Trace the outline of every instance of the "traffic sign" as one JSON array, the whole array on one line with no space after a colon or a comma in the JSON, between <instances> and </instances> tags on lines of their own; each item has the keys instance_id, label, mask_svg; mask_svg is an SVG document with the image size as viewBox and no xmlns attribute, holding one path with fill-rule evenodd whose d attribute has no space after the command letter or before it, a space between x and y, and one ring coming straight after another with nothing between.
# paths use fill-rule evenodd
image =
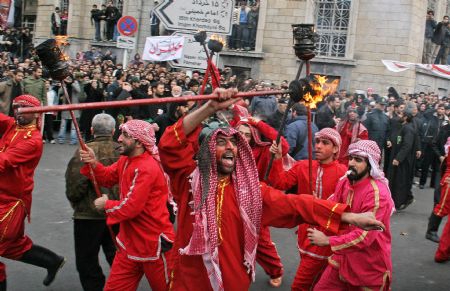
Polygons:
<instances>
[{"instance_id":1,"label":"traffic sign","mask_svg":"<svg viewBox=\"0 0 450 291\"><path fill-rule=\"evenodd\" d=\"M195 30L193 31L204 30L212 33L231 34L232 26L232 16L234 8L234 0L194 0L186 1L164 0L154 8L157 16L163 23L166 28L170 30Z\"/></svg>"},{"instance_id":2,"label":"traffic sign","mask_svg":"<svg viewBox=\"0 0 450 291\"><path fill-rule=\"evenodd\" d=\"M188 68L195 69L206 70L207 66L207 58L203 47L200 43L195 41L194 36L194 32L183 32L177 31L171 35L178 36L182 36L185 38L184 43L183 55L181 59L170 61L168 62L171 67L182 68Z\"/></svg>"},{"instance_id":3,"label":"traffic sign","mask_svg":"<svg viewBox=\"0 0 450 291\"><path fill-rule=\"evenodd\" d=\"M117 28L120 34L126 36L131 36L137 31L138 27L138 23L136 19L134 17L130 16L123 16L118 20L117 24Z\"/></svg>"},{"instance_id":4,"label":"traffic sign","mask_svg":"<svg viewBox=\"0 0 450 291\"><path fill-rule=\"evenodd\" d=\"M132 49L134 49L136 45L136 37L130 37L124 36L120 35L122 36L118 36L117 41L117 48Z\"/></svg>"}]
</instances>

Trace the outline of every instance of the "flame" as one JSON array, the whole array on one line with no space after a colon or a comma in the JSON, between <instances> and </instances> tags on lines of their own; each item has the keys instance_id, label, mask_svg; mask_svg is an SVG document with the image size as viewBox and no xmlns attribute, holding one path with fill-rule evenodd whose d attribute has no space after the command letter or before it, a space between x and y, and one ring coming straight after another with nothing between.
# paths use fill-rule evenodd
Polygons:
<instances>
[{"instance_id":1,"label":"flame","mask_svg":"<svg viewBox=\"0 0 450 291\"><path fill-rule=\"evenodd\" d=\"M60 48L62 55L62 60L65 61L69 61L70 59L70 57L66 54L64 52L65 47L70 45L69 41L68 40L69 36L67 35L59 35L55 36L56 45Z\"/></svg>"},{"instance_id":2,"label":"flame","mask_svg":"<svg viewBox=\"0 0 450 291\"><path fill-rule=\"evenodd\" d=\"M314 94L313 96L309 91L304 95L304 99L303 103L311 108L316 108L317 103L321 102L324 97L335 93L339 84L338 78L329 83L328 84L326 76L315 75L315 81L309 83L313 90Z\"/></svg>"},{"instance_id":3,"label":"flame","mask_svg":"<svg viewBox=\"0 0 450 291\"><path fill-rule=\"evenodd\" d=\"M219 35L215 34L211 35L210 38L211 40L215 40L221 43L222 43L223 46L226 47L226 40Z\"/></svg>"}]
</instances>

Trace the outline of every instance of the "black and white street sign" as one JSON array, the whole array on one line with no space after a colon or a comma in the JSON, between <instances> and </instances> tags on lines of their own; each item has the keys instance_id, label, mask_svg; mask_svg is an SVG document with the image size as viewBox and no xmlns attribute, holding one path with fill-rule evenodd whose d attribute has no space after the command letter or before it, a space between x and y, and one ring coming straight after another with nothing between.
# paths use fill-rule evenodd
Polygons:
<instances>
[{"instance_id":1,"label":"black and white street sign","mask_svg":"<svg viewBox=\"0 0 450 291\"><path fill-rule=\"evenodd\" d=\"M166 28L170 30L194 30L192 31L204 30L211 33L231 34L232 24L232 16L234 8L234 0L165 0L155 7L155 12Z\"/></svg>"}]
</instances>

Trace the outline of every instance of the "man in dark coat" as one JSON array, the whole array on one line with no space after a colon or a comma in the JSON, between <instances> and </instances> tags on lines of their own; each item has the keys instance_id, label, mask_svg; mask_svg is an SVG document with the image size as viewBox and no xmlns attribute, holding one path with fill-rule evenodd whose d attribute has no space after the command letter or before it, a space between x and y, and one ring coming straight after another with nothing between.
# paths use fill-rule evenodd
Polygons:
<instances>
[{"instance_id":1,"label":"man in dark coat","mask_svg":"<svg viewBox=\"0 0 450 291\"><path fill-rule=\"evenodd\" d=\"M416 144L417 140L415 137L417 132L412 121L413 117L412 111L408 109L398 115L399 120L401 127L395 138L392 142L391 160L388 168L390 187L395 205L397 210L402 210L409 206L413 202L414 198L411 191L412 187L414 171L414 166L416 159Z\"/></svg>"},{"instance_id":2,"label":"man in dark coat","mask_svg":"<svg viewBox=\"0 0 450 291\"><path fill-rule=\"evenodd\" d=\"M387 100L384 98L378 98L376 101L376 106L371 112L367 114L367 118L363 123L366 128L368 129L369 139L375 141L380 149L382 151L385 146L388 130L389 123L389 119L385 112L385 107L387 104Z\"/></svg>"},{"instance_id":3,"label":"man in dark coat","mask_svg":"<svg viewBox=\"0 0 450 291\"><path fill-rule=\"evenodd\" d=\"M337 124L339 122L339 118L337 118L336 113L336 109L340 107L340 104L339 99L334 96L329 96L327 99L327 103L318 110L316 118L316 122L315 122L319 130L320 130L327 127L332 128L334 128Z\"/></svg>"}]
</instances>

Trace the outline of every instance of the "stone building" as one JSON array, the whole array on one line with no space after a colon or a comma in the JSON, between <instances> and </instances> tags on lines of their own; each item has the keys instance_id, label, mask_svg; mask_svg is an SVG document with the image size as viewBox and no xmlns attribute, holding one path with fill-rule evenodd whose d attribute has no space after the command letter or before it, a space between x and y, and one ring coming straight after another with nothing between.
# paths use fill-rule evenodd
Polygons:
<instances>
[{"instance_id":1,"label":"stone building","mask_svg":"<svg viewBox=\"0 0 450 291\"><path fill-rule=\"evenodd\" d=\"M229 66L236 72L245 76L276 82L294 79L299 65L292 48L292 31L291 24L306 23L314 23L320 36L318 55L312 61L311 72L340 79L340 87L351 91L371 87L379 94L386 94L386 87L393 86L400 92L410 93L419 91L434 92L444 95L450 94L450 83L448 79L441 78L419 69L396 73L389 72L380 61L384 59L415 63L421 63L423 45L425 17L427 9L434 9L437 22L441 20L448 10L448 0L377 0L287 0L265 1L261 0L255 50L250 52L232 51L223 51L220 55L219 67ZM90 21L90 10L93 4L99 5L107 1L99 0L38 0L35 41L37 43L51 36L49 22L54 7L68 7L69 15L68 33L71 37L71 55L80 50L86 50L92 45L113 49L120 60L123 53L123 49L115 49L113 43L95 43L91 41L94 34L94 28ZM155 3L147 0L114 0L115 4L121 8L122 14L134 16L139 22L140 28L137 34L138 42L136 50L131 53L142 52L146 37L150 35L150 26L149 11Z\"/></svg>"}]
</instances>

